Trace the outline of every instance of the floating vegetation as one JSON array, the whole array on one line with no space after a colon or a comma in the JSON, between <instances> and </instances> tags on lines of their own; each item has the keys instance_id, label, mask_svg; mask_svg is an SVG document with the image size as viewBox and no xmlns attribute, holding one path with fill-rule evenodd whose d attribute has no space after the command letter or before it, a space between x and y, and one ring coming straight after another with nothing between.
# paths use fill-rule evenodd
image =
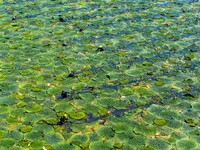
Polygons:
<instances>
[{"instance_id":1,"label":"floating vegetation","mask_svg":"<svg viewBox=\"0 0 200 150\"><path fill-rule=\"evenodd\" d=\"M159 126L163 126L163 125L167 124L167 121L163 119L156 119L155 118L154 123Z\"/></svg>"},{"instance_id":2,"label":"floating vegetation","mask_svg":"<svg viewBox=\"0 0 200 150\"><path fill-rule=\"evenodd\" d=\"M72 149L76 150L83 149L93 150L118 149L153 149L199 149L199 118L200 102L199 71L200 57L199 52L198 1L190 0L169 1L165 2L161 0L155 1L92 1L80 2L70 1L16 1L10 0L5 2L0 0L0 110L0 149L19 150L27 149L60 150Z\"/></svg>"}]
</instances>

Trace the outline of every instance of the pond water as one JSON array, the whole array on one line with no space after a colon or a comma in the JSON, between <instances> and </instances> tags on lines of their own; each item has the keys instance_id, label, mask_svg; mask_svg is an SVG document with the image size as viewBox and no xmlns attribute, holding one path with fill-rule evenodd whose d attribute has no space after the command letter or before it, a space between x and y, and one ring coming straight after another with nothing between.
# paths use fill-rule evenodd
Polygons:
<instances>
[{"instance_id":1,"label":"pond water","mask_svg":"<svg viewBox=\"0 0 200 150\"><path fill-rule=\"evenodd\" d=\"M199 43L199 2L194 0L162 1L147 1L143 0L129 1L114 1L110 0L104 1L64 1L10 0L5 2L0 0L0 109L0 149L20 150L27 149L61 150L72 149L98 150L117 149L127 150L140 149L164 150L173 149L192 149L197 150L200 146L199 126L200 108L200 73L199 68L200 62ZM67 119L59 122L61 117Z\"/></svg>"}]
</instances>

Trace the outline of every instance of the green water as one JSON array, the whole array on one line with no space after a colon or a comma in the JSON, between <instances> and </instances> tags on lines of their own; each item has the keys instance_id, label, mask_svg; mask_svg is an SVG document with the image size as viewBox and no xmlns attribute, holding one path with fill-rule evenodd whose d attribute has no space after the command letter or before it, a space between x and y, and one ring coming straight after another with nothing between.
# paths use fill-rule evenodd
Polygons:
<instances>
[{"instance_id":1,"label":"green water","mask_svg":"<svg viewBox=\"0 0 200 150\"><path fill-rule=\"evenodd\" d=\"M175 150L197 150L200 142L199 131L200 90L199 67L200 61L199 44L199 2L194 0L162 1L164 0L152 1L139 0L133 1L80 1L19 1L10 0L6 2L0 0L0 111L0 150L8 150L29 150L47 149L64 150L68 149L101 150L113 149L132 150ZM65 115L68 120L61 125L57 124L60 118ZM65 96L61 95L62 91L67 92Z\"/></svg>"}]
</instances>

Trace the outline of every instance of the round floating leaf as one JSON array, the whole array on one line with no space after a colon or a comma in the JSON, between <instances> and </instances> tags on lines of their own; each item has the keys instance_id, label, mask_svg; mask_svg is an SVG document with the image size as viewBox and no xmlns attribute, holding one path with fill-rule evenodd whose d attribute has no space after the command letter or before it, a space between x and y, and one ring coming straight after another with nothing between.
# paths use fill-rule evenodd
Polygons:
<instances>
[{"instance_id":1,"label":"round floating leaf","mask_svg":"<svg viewBox=\"0 0 200 150\"><path fill-rule=\"evenodd\" d=\"M20 130L20 131L24 133L29 132L32 130L32 126L22 126Z\"/></svg>"},{"instance_id":2,"label":"round floating leaf","mask_svg":"<svg viewBox=\"0 0 200 150\"><path fill-rule=\"evenodd\" d=\"M135 94L136 94L140 96L151 96L155 95L155 92L151 90L148 88L140 86L133 86L132 88Z\"/></svg>"},{"instance_id":3,"label":"round floating leaf","mask_svg":"<svg viewBox=\"0 0 200 150\"><path fill-rule=\"evenodd\" d=\"M22 147L17 146L13 146L11 147L7 150L24 150L24 148ZM2 150L1 147L0 149Z\"/></svg>"},{"instance_id":4,"label":"round floating leaf","mask_svg":"<svg viewBox=\"0 0 200 150\"><path fill-rule=\"evenodd\" d=\"M156 134L156 128L154 126L150 125L145 126L144 124L139 124L141 125L137 125L134 129L134 132L137 134L139 134L147 136L152 136Z\"/></svg>"},{"instance_id":5,"label":"round floating leaf","mask_svg":"<svg viewBox=\"0 0 200 150\"><path fill-rule=\"evenodd\" d=\"M112 106L112 104L115 103L113 102L117 100L115 98L107 97L103 97L98 99L97 98L97 102L102 106L106 108L107 107Z\"/></svg>"},{"instance_id":6,"label":"round floating leaf","mask_svg":"<svg viewBox=\"0 0 200 150\"><path fill-rule=\"evenodd\" d=\"M58 95L62 90L62 88L58 87L50 87L47 91L48 94L53 95Z\"/></svg>"},{"instance_id":7,"label":"round floating leaf","mask_svg":"<svg viewBox=\"0 0 200 150\"><path fill-rule=\"evenodd\" d=\"M198 143L191 139L186 138L182 138L184 139L181 139L177 141L176 142L176 148L179 150L191 150L197 148Z\"/></svg>"},{"instance_id":8,"label":"round floating leaf","mask_svg":"<svg viewBox=\"0 0 200 150\"><path fill-rule=\"evenodd\" d=\"M62 102L55 105L54 108L56 112L62 112L60 111L68 113L69 112L73 110L73 106L69 103L65 102L67 101L62 101Z\"/></svg>"},{"instance_id":9,"label":"round floating leaf","mask_svg":"<svg viewBox=\"0 0 200 150\"><path fill-rule=\"evenodd\" d=\"M0 74L0 81L4 81L7 77L6 75L2 74Z\"/></svg>"},{"instance_id":10,"label":"round floating leaf","mask_svg":"<svg viewBox=\"0 0 200 150\"><path fill-rule=\"evenodd\" d=\"M155 82L155 85L158 86L163 86L164 84L164 82L160 80L159 80Z\"/></svg>"},{"instance_id":11,"label":"round floating leaf","mask_svg":"<svg viewBox=\"0 0 200 150\"><path fill-rule=\"evenodd\" d=\"M31 75L33 72L33 70L27 69L28 70L24 70L20 71L20 74L23 76Z\"/></svg>"},{"instance_id":12,"label":"round floating leaf","mask_svg":"<svg viewBox=\"0 0 200 150\"><path fill-rule=\"evenodd\" d=\"M197 125L196 121L194 119L190 118L186 118L185 121L189 126L194 127Z\"/></svg>"},{"instance_id":13,"label":"round floating leaf","mask_svg":"<svg viewBox=\"0 0 200 150\"><path fill-rule=\"evenodd\" d=\"M41 90L41 88L39 87L33 87L31 90L31 91L36 92L42 91Z\"/></svg>"},{"instance_id":14,"label":"round floating leaf","mask_svg":"<svg viewBox=\"0 0 200 150\"><path fill-rule=\"evenodd\" d=\"M119 123L115 123L112 128L113 128L114 132L117 133L123 133L132 132L131 129L130 125L128 123L124 123L120 122Z\"/></svg>"},{"instance_id":15,"label":"round floating leaf","mask_svg":"<svg viewBox=\"0 0 200 150\"><path fill-rule=\"evenodd\" d=\"M42 149L42 148L45 144L45 142L41 140L34 140L30 145L30 149L39 149L37 150L41 149Z\"/></svg>"},{"instance_id":16,"label":"round floating leaf","mask_svg":"<svg viewBox=\"0 0 200 150\"><path fill-rule=\"evenodd\" d=\"M54 125L58 123L56 122L58 122L56 118L48 118L44 120L45 122L51 125Z\"/></svg>"},{"instance_id":17,"label":"round floating leaf","mask_svg":"<svg viewBox=\"0 0 200 150\"><path fill-rule=\"evenodd\" d=\"M33 129L33 130L37 130L38 131L43 132L44 135L48 134L53 133L55 132L53 126L52 125L42 124L34 124Z\"/></svg>"},{"instance_id":18,"label":"round floating leaf","mask_svg":"<svg viewBox=\"0 0 200 150\"><path fill-rule=\"evenodd\" d=\"M43 133L39 131L33 130L30 132L28 132L24 134L24 136L26 139L31 141L36 140L42 140L43 138Z\"/></svg>"},{"instance_id":19,"label":"round floating leaf","mask_svg":"<svg viewBox=\"0 0 200 150\"><path fill-rule=\"evenodd\" d=\"M90 101L95 97L90 93L82 93L78 95L85 101Z\"/></svg>"},{"instance_id":20,"label":"round floating leaf","mask_svg":"<svg viewBox=\"0 0 200 150\"><path fill-rule=\"evenodd\" d=\"M57 133L52 134L54 133L45 135L45 137L44 137L47 143L50 144L55 144L59 142L63 142L64 140L64 138L61 134Z\"/></svg>"},{"instance_id":21,"label":"round floating leaf","mask_svg":"<svg viewBox=\"0 0 200 150\"><path fill-rule=\"evenodd\" d=\"M24 139L20 141L19 144L21 146L25 148L29 147L27 146L32 142L25 139Z\"/></svg>"},{"instance_id":22,"label":"round floating leaf","mask_svg":"<svg viewBox=\"0 0 200 150\"><path fill-rule=\"evenodd\" d=\"M71 118L77 120L84 119L86 116L87 115L83 112L72 112L68 113Z\"/></svg>"},{"instance_id":23,"label":"round floating leaf","mask_svg":"<svg viewBox=\"0 0 200 150\"><path fill-rule=\"evenodd\" d=\"M80 148L78 146L70 144L71 143L65 142L61 142L57 143L53 146L54 150L80 150Z\"/></svg>"},{"instance_id":24,"label":"round floating leaf","mask_svg":"<svg viewBox=\"0 0 200 150\"><path fill-rule=\"evenodd\" d=\"M10 107L9 106L1 105L0 106L0 111L1 109L0 114L8 114L10 111Z\"/></svg>"},{"instance_id":25,"label":"round floating leaf","mask_svg":"<svg viewBox=\"0 0 200 150\"><path fill-rule=\"evenodd\" d=\"M112 106L117 109L127 109L127 106L131 103L127 100L116 100Z\"/></svg>"},{"instance_id":26,"label":"round floating leaf","mask_svg":"<svg viewBox=\"0 0 200 150\"><path fill-rule=\"evenodd\" d=\"M15 60L15 57L11 56L9 56L5 58L5 60L10 61L11 61Z\"/></svg>"},{"instance_id":27,"label":"round floating leaf","mask_svg":"<svg viewBox=\"0 0 200 150\"><path fill-rule=\"evenodd\" d=\"M144 143L145 145L146 139L144 136L140 135L135 135L130 139L126 139L129 141L127 143L131 145L136 148L141 149L142 146L143 148Z\"/></svg>"},{"instance_id":28,"label":"round floating leaf","mask_svg":"<svg viewBox=\"0 0 200 150\"><path fill-rule=\"evenodd\" d=\"M3 148L7 148L12 147L15 143L15 139L11 138L4 138L0 140L0 144Z\"/></svg>"},{"instance_id":29,"label":"round floating leaf","mask_svg":"<svg viewBox=\"0 0 200 150\"><path fill-rule=\"evenodd\" d=\"M151 139L148 141L148 145L156 149L168 150L169 149L169 145L164 141L160 139Z\"/></svg>"},{"instance_id":30,"label":"round floating leaf","mask_svg":"<svg viewBox=\"0 0 200 150\"><path fill-rule=\"evenodd\" d=\"M193 130L192 130L188 132L188 135L194 139L198 140L200 135L200 131L197 129Z\"/></svg>"},{"instance_id":31,"label":"round floating leaf","mask_svg":"<svg viewBox=\"0 0 200 150\"><path fill-rule=\"evenodd\" d=\"M0 130L0 139L2 139L6 133L6 131L4 130Z\"/></svg>"},{"instance_id":32,"label":"round floating leaf","mask_svg":"<svg viewBox=\"0 0 200 150\"><path fill-rule=\"evenodd\" d=\"M23 90L27 89L30 89L32 87L32 83L23 82L18 84L20 85L18 87L21 89L25 89Z\"/></svg>"},{"instance_id":33,"label":"round floating leaf","mask_svg":"<svg viewBox=\"0 0 200 150\"><path fill-rule=\"evenodd\" d=\"M96 131L98 135L104 138L108 138L106 139L113 137L114 136L114 132L110 126L101 126L96 130L98 131Z\"/></svg>"},{"instance_id":34,"label":"round floating leaf","mask_svg":"<svg viewBox=\"0 0 200 150\"><path fill-rule=\"evenodd\" d=\"M21 141L22 137L23 139L23 134L21 132L17 131L12 131L8 133L5 135L5 138L10 138L14 139L16 143L20 141Z\"/></svg>"},{"instance_id":35,"label":"round floating leaf","mask_svg":"<svg viewBox=\"0 0 200 150\"><path fill-rule=\"evenodd\" d=\"M15 117L23 117L24 115L25 110L22 108L15 108L17 109L13 109L10 113L10 116L14 118Z\"/></svg>"},{"instance_id":36,"label":"round floating leaf","mask_svg":"<svg viewBox=\"0 0 200 150\"><path fill-rule=\"evenodd\" d=\"M194 102L193 101L192 106L193 109L198 111L199 109L200 111L200 102Z\"/></svg>"},{"instance_id":37,"label":"round floating leaf","mask_svg":"<svg viewBox=\"0 0 200 150\"><path fill-rule=\"evenodd\" d=\"M105 150L113 148L113 144L111 142L107 141L94 141L96 142L91 142L89 146L89 149L92 150Z\"/></svg>"},{"instance_id":38,"label":"round floating leaf","mask_svg":"<svg viewBox=\"0 0 200 150\"><path fill-rule=\"evenodd\" d=\"M123 143L121 142L115 142L113 146L114 148L121 149L123 147Z\"/></svg>"},{"instance_id":39,"label":"round floating leaf","mask_svg":"<svg viewBox=\"0 0 200 150\"><path fill-rule=\"evenodd\" d=\"M38 112L42 110L42 106L34 102L30 102L30 104L29 102L26 108L26 111L30 113L34 113Z\"/></svg>"},{"instance_id":40,"label":"round floating leaf","mask_svg":"<svg viewBox=\"0 0 200 150\"><path fill-rule=\"evenodd\" d=\"M103 116L108 114L108 109L104 108L105 107L101 107L98 109L98 113L102 116Z\"/></svg>"},{"instance_id":41,"label":"round floating leaf","mask_svg":"<svg viewBox=\"0 0 200 150\"><path fill-rule=\"evenodd\" d=\"M22 94L15 94L14 97L17 99L22 100L26 97Z\"/></svg>"},{"instance_id":42,"label":"round floating leaf","mask_svg":"<svg viewBox=\"0 0 200 150\"><path fill-rule=\"evenodd\" d=\"M79 145L79 146L85 143L89 140L88 136L87 136L84 134L76 134L72 136L71 139L71 143L75 145Z\"/></svg>"},{"instance_id":43,"label":"round floating leaf","mask_svg":"<svg viewBox=\"0 0 200 150\"><path fill-rule=\"evenodd\" d=\"M182 127L182 122L174 119L172 120L168 120L167 125L167 126L171 128L178 129Z\"/></svg>"},{"instance_id":44,"label":"round floating leaf","mask_svg":"<svg viewBox=\"0 0 200 150\"><path fill-rule=\"evenodd\" d=\"M17 105L18 108L21 108L26 106L26 103L24 102L18 102Z\"/></svg>"},{"instance_id":45,"label":"round floating leaf","mask_svg":"<svg viewBox=\"0 0 200 150\"><path fill-rule=\"evenodd\" d=\"M162 126L167 124L167 121L164 119L155 119L154 122L156 125Z\"/></svg>"},{"instance_id":46,"label":"round floating leaf","mask_svg":"<svg viewBox=\"0 0 200 150\"><path fill-rule=\"evenodd\" d=\"M131 95L133 94L133 90L130 88L120 88L119 91L120 94L124 96Z\"/></svg>"},{"instance_id":47,"label":"round floating leaf","mask_svg":"<svg viewBox=\"0 0 200 150\"><path fill-rule=\"evenodd\" d=\"M75 133L83 131L86 129L86 125L84 124L72 124L70 127L73 132Z\"/></svg>"},{"instance_id":48,"label":"round floating leaf","mask_svg":"<svg viewBox=\"0 0 200 150\"><path fill-rule=\"evenodd\" d=\"M57 81L61 81L65 79L61 76L56 76L55 79Z\"/></svg>"}]
</instances>

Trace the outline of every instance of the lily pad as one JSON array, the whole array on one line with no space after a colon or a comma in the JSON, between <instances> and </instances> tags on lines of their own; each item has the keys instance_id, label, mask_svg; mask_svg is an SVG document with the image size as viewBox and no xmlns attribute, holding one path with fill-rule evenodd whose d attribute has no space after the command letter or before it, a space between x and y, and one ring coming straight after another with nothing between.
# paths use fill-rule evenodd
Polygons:
<instances>
[{"instance_id":1,"label":"lily pad","mask_svg":"<svg viewBox=\"0 0 200 150\"><path fill-rule=\"evenodd\" d=\"M190 118L186 118L185 121L189 126L194 127L197 125L196 121L194 119Z\"/></svg>"},{"instance_id":2,"label":"lily pad","mask_svg":"<svg viewBox=\"0 0 200 150\"><path fill-rule=\"evenodd\" d=\"M43 140L43 133L39 131L33 130L32 131L25 133L24 136L26 139L31 141L36 140Z\"/></svg>"},{"instance_id":3,"label":"lily pad","mask_svg":"<svg viewBox=\"0 0 200 150\"><path fill-rule=\"evenodd\" d=\"M89 149L92 150L102 150L109 149L113 148L113 144L111 142L105 141L94 141L96 142L91 142L89 146Z\"/></svg>"},{"instance_id":4,"label":"lily pad","mask_svg":"<svg viewBox=\"0 0 200 150\"><path fill-rule=\"evenodd\" d=\"M68 113L71 118L77 120L83 119L87 116L86 115L85 113L80 111L81 112L70 112Z\"/></svg>"},{"instance_id":5,"label":"lily pad","mask_svg":"<svg viewBox=\"0 0 200 150\"><path fill-rule=\"evenodd\" d=\"M45 139L47 143L52 145L58 143L59 142L63 142L64 140L64 138L61 134L57 133L53 133L45 135L44 139Z\"/></svg>"},{"instance_id":6,"label":"lily pad","mask_svg":"<svg viewBox=\"0 0 200 150\"><path fill-rule=\"evenodd\" d=\"M57 143L52 147L56 150L69 150L67 149L72 150L80 150L80 148L78 146L70 144L71 143L65 142L60 142L58 143Z\"/></svg>"},{"instance_id":7,"label":"lily pad","mask_svg":"<svg viewBox=\"0 0 200 150\"><path fill-rule=\"evenodd\" d=\"M161 80L159 80L155 82L155 85L158 86L163 86L164 84L165 83Z\"/></svg>"},{"instance_id":8,"label":"lily pad","mask_svg":"<svg viewBox=\"0 0 200 150\"><path fill-rule=\"evenodd\" d=\"M130 88L120 88L119 91L120 94L124 96L131 95L133 94L133 90Z\"/></svg>"},{"instance_id":9,"label":"lily pad","mask_svg":"<svg viewBox=\"0 0 200 150\"><path fill-rule=\"evenodd\" d=\"M3 148L7 148L11 147L15 144L15 140L12 138L4 138L0 140L0 144Z\"/></svg>"},{"instance_id":10,"label":"lily pad","mask_svg":"<svg viewBox=\"0 0 200 150\"><path fill-rule=\"evenodd\" d=\"M156 134L156 128L152 125L148 125L146 126L142 124L141 125L137 125L134 129L134 132L137 134L139 134L147 136L152 136Z\"/></svg>"},{"instance_id":11,"label":"lily pad","mask_svg":"<svg viewBox=\"0 0 200 150\"><path fill-rule=\"evenodd\" d=\"M87 136L84 134L75 134L77 135L73 135L70 139L71 139L71 143L75 145L79 145L80 146L85 144L83 143L85 143L89 140L88 136Z\"/></svg>"},{"instance_id":12,"label":"lily pad","mask_svg":"<svg viewBox=\"0 0 200 150\"><path fill-rule=\"evenodd\" d=\"M32 102L28 103L28 105L26 107L26 111L30 113L34 113L38 112L42 110L42 106L36 103Z\"/></svg>"},{"instance_id":13,"label":"lily pad","mask_svg":"<svg viewBox=\"0 0 200 150\"><path fill-rule=\"evenodd\" d=\"M161 126L168 124L166 123L168 122L164 119L155 119L154 122L156 125Z\"/></svg>"},{"instance_id":14,"label":"lily pad","mask_svg":"<svg viewBox=\"0 0 200 150\"><path fill-rule=\"evenodd\" d=\"M164 141L160 139L151 139L148 141L148 145L149 145L154 148L156 149L160 149L167 150L169 149L169 145Z\"/></svg>"},{"instance_id":15,"label":"lily pad","mask_svg":"<svg viewBox=\"0 0 200 150\"><path fill-rule=\"evenodd\" d=\"M24 133L29 132L32 130L32 126L22 126L20 129L20 131Z\"/></svg>"},{"instance_id":16,"label":"lily pad","mask_svg":"<svg viewBox=\"0 0 200 150\"><path fill-rule=\"evenodd\" d=\"M196 149L198 145L197 142L194 141L194 140L186 138L185 138L178 140L176 143L176 148L179 150L192 149Z\"/></svg>"},{"instance_id":17,"label":"lily pad","mask_svg":"<svg viewBox=\"0 0 200 150\"><path fill-rule=\"evenodd\" d=\"M101 126L97 129L96 133L97 131L97 134L103 138L107 138L108 139L114 136L114 132L113 129L109 126Z\"/></svg>"},{"instance_id":18,"label":"lily pad","mask_svg":"<svg viewBox=\"0 0 200 150\"><path fill-rule=\"evenodd\" d=\"M15 142L17 142L21 141L22 137L23 139L23 135L20 131L19 133L16 129L16 131L12 131L6 134L5 137L6 138L11 138L15 140Z\"/></svg>"}]
</instances>

